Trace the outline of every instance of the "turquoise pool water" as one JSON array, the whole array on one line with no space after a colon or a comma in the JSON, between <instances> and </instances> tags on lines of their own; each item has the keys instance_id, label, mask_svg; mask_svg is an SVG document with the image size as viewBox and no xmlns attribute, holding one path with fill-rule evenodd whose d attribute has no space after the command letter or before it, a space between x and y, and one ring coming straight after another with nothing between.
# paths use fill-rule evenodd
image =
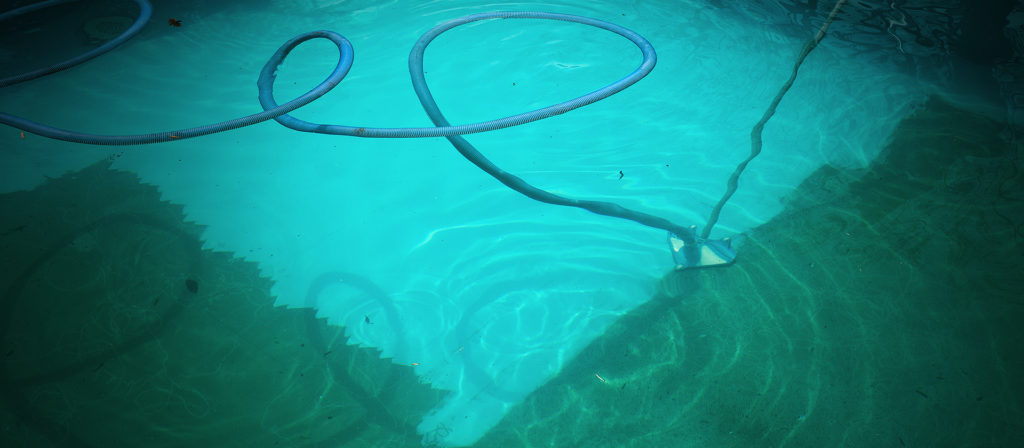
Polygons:
<instances>
[{"instance_id":1,"label":"turquoise pool water","mask_svg":"<svg viewBox=\"0 0 1024 448\"><path fill-rule=\"evenodd\" d=\"M205 248L229 252L258 264L282 307L312 307L332 324L345 327L350 344L375 348L399 365L412 365L422 382L451 393L418 426L442 445L466 446L485 434L509 409L561 370L571 358L620 316L651 298L658 278L673 269L664 232L629 222L535 202L511 191L462 159L444 139L376 140L301 134L269 122L221 134L160 145L107 149L57 142L7 130L2 136L5 192L31 188L47 178L110 157L114 168L134 173L160 190L164 200L183 205L187 218L202 226ZM292 115L311 121L369 127L429 126L410 86L406 65L407 52L420 34L438 23L467 14L496 10L540 10L582 15L618 23L647 37L658 51L658 65L650 76L616 96L570 113L531 124L467 137L498 165L547 190L575 197L612 201L687 225L703 226L731 171L750 152L750 131L789 74L795 57L831 7L801 18L772 3L741 9L701 1L599 2L307 2L270 1L257 8L239 4L200 5L157 2L154 20L137 38L97 60L56 75L4 89L1 110L56 126L96 133L137 133L190 127L258 112L255 81L266 58L291 36L314 29L333 29L351 40L357 53L351 73L336 90ZM738 237L781 212L789 194L818 167L863 168L879 154L897 123L932 94L948 88L947 63L915 42L899 40L898 14L849 3L849 18L881 12L885 25L868 31L843 18L802 67L798 79L764 132L764 152L750 167L711 236ZM431 45L426 54L427 79L442 110L454 124L492 119L570 99L623 77L639 62L639 51L621 36L575 24L528 20L494 20L457 28ZM337 51L328 43L313 42L298 48L279 71L276 95L281 102L319 83L335 64ZM370 295L338 273L351 273L380 286L383 295ZM328 283L311 295L312 284L326 277ZM181 28L166 25L169 16L182 21Z\"/></svg>"}]
</instances>

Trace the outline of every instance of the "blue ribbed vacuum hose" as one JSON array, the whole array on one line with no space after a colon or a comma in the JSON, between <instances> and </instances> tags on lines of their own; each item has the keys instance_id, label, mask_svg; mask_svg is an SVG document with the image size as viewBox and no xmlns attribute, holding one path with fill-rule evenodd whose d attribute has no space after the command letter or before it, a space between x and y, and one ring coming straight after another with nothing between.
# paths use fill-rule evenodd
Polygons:
<instances>
[{"instance_id":1,"label":"blue ribbed vacuum hose","mask_svg":"<svg viewBox=\"0 0 1024 448\"><path fill-rule=\"evenodd\" d=\"M234 129L273 119L288 127L299 131L348 136L384 138L446 137L465 158L507 186L528 197L545 203L582 208L594 213L631 220L652 227L672 232L686 243L687 260L698 256L695 230L675 224L663 218L625 208L610 202L580 200L557 195L538 188L496 166L460 135L506 128L565 113L608 97L632 85L648 74L656 65L656 55L652 45L637 33L611 23L589 18L565 14L511 11L475 14L445 22L426 32L414 45L409 58L409 69L415 91L423 107L435 126L422 128L374 128L313 123L295 118L286 114L317 99L332 89L345 77L352 65L354 53L351 43L341 35L330 31L313 31L294 37L281 46L263 67L257 83L263 112L218 123L178 130L132 135L96 135L60 129L8 114L0 112L0 123L46 137L73 142L98 145L135 145L185 139ZM643 58L641 64L630 74L602 88L565 102L503 118L471 124L453 126L443 117L426 84L423 67L423 55L430 42L444 32L458 26L480 20L520 18L556 20L579 23L611 31L628 39L640 48ZM319 38L328 39L339 49L339 60L331 74L312 90L279 106L273 96L273 86L277 70L292 50L305 41ZM43 69L1 80L0 87L22 82L71 67L112 49L137 33L151 16L152 8L147 0L133 0L140 8L139 18L122 35L83 55ZM41 8L74 0L51 0L1 14L0 21Z\"/></svg>"}]
</instances>

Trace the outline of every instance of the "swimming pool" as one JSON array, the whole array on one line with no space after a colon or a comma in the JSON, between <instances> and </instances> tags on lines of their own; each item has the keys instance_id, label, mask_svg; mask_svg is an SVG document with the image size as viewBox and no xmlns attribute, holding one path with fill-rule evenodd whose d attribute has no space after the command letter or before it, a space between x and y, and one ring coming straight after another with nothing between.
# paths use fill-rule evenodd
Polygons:
<instances>
[{"instance_id":1,"label":"swimming pool","mask_svg":"<svg viewBox=\"0 0 1024 448\"><path fill-rule=\"evenodd\" d=\"M183 205L188 219L204 227L204 246L258 263L281 307L312 307L331 324L345 327L350 344L376 348L395 363L412 366L422 382L451 393L420 422L419 431L441 446L467 446L483 435L513 406L562 369L587 344L628 311L648 301L659 278L674 268L663 231L574 209L541 204L517 194L466 162L442 139L364 139L296 133L271 121L234 131L159 145L108 149L83 146L9 132L3 135L4 191L32 188L46 178L110 157L114 169L132 172L159 189L164 200ZM212 5L156 2L153 21L136 38L98 59L53 76L3 89L3 111L74 130L115 134L184 128L259 112L254 82L265 61L285 40L312 29L336 30L355 47L354 67L338 88L292 115L312 121L371 127L430 126L411 89L406 70L407 51L423 32L448 19L491 10L540 10L593 17L619 24L649 39L658 53L658 65L648 77L617 95L552 119L466 137L499 166L555 193L616 203L701 228L735 167L750 151L750 131L789 75L796 56L832 7L765 2L742 8L701 1L608 2L312 2L272 1L260 8L222 2ZM942 51L900 37L899 10L860 2L847 5L830 33L801 68L798 79L764 131L764 151L745 174L711 237L740 237L781 212L790 193L819 166L863 168L880 153L897 123L949 82ZM638 65L639 51L622 37L578 24L529 20L489 20L455 29L439 38L426 52L424 69L435 98L451 123L468 123L505 116L579 96L620 78ZM337 49L318 40L298 47L278 72L278 101L295 97L320 82L335 64ZM918 11L918 27L928 27L928 11ZM378 286L383 294L369 294L361 281Z\"/></svg>"}]
</instances>

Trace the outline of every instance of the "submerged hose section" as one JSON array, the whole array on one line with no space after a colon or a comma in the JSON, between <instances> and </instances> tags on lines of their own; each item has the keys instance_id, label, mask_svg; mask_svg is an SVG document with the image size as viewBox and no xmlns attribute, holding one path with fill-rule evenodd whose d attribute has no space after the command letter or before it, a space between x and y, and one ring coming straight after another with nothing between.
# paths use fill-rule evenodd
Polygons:
<instances>
[{"instance_id":1,"label":"submerged hose section","mask_svg":"<svg viewBox=\"0 0 1024 448\"><path fill-rule=\"evenodd\" d=\"M560 14L533 12L495 12L468 16L450 21L434 28L422 36L414 46L409 58L409 67L414 89L424 109L434 124L440 129L453 128L440 111L426 84L423 66L423 56L427 45L440 34L459 25L479 20L494 18L535 18L567 21L585 24L612 31L629 39L639 47L645 56L641 67L628 76L606 87L571 101L532 112L502 119L510 122L509 126L519 124L514 121L522 117L537 113L537 117L525 117L526 122L561 113L604 98L624 89L646 75L654 66L656 58L653 48L647 40L629 30L607 22L582 17ZM680 226L660 217L628 209L610 202L575 199L557 195L533 186L522 179L501 169L488 159L464 138L458 135L445 136L463 156L475 165L510 188L532 199L549 204L576 207L598 214L626 219L651 227L666 230L676 234L689 244L695 243L694 230Z\"/></svg>"},{"instance_id":2,"label":"submerged hose section","mask_svg":"<svg viewBox=\"0 0 1024 448\"><path fill-rule=\"evenodd\" d=\"M625 219L674 233L689 245L696 244L695 230L675 224L664 218L628 209L610 202L581 200L559 196L533 186L522 179L499 168L459 135L489 131L524 124L564 113L598 101L621 91L645 77L656 66L656 54L651 43L635 32L611 23L589 18L565 14L517 11L505 11L470 15L443 23L426 32L415 44L410 54L409 65L413 86L420 101L435 127L411 128L374 128L313 123L298 119L286 114L317 99L332 89L345 77L352 65L354 52L350 42L339 34L329 31L315 31L296 36L281 46L263 67L257 83L262 112L218 123L185 129L133 135L98 135L59 129L5 113L0 113L0 123L46 137L72 142L99 145L136 145L185 139L234 129L273 119L290 128L305 132L362 137L391 138L446 137L464 157L508 187L532 199L551 204L581 208L597 214ZM442 115L426 84L423 68L423 58L426 47L439 35L457 26L481 20L515 18L544 19L579 23L611 31L628 39L640 49L643 59L639 66L626 76L606 86L571 100L512 116L471 124L452 126ZM316 38L328 39L338 47L339 59L333 72L314 89L282 105L278 105L272 94L278 68L293 49L303 42ZM94 57L130 37L149 19L151 8L147 0L135 0L142 10L139 18L129 31L97 50L104 49L88 58ZM25 80L64 69L87 59L79 57L71 64L64 63L43 73L20 75L12 79ZM4 19L27 12L26 7L3 14ZM65 2L70 0L54 0L35 5L34 9Z\"/></svg>"},{"instance_id":3,"label":"submerged hose section","mask_svg":"<svg viewBox=\"0 0 1024 448\"><path fill-rule=\"evenodd\" d=\"M330 91L345 77L352 65L354 52L350 42L339 34L331 31L313 31L296 36L282 45L262 69L259 83L264 83L266 79L273 80L279 63L271 64L274 60L281 61L293 49L301 43L314 38L323 38L329 40L339 48L339 60L331 74L322 82L311 90L295 99L284 104L262 112L218 123L179 130L133 135L103 135L89 134L55 128L5 113L0 113L0 123L5 124L46 137L72 142L99 145L131 145L163 142L195 137L226 131L258 123L272 119L306 105Z\"/></svg>"},{"instance_id":4,"label":"submerged hose section","mask_svg":"<svg viewBox=\"0 0 1024 448\"><path fill-rule=\"evenodd\" d=\"M700 236L701 240L706 240L709 236L720 215L722 209L738 188L738 179L749 163L760 154L763 144L762 136L764 127L773 115L785 95L795 82L799 69L806 58L824 37L826 32L845 0L839 0L834 7L824 23L815 36L806 42L794 65L790 76L787 81L781 88L763 115L760 121L751 129L751 154L737 166L727 182L727 191L713 209L710 215L709 219Z\"/></svg>"},{"instance_id":5,"label":"submerged hose section","mask_svg":"<svg viewBox=\"0 0 1024 448\"><path fill-rule=\"evenodd\" d=\"M660 217L628 209L611 202L580 200L557 195L533 186L522 179L499 168L460 135L500 129L527 123L567 112L600 100L623 90L643 78L655 67L657 57L652 45L639 34L618 25L594 19L564 14L537 12L506 11L470 15L443 23L426 32L415 44L409 56L409 69L414 89L422 106L436 127L426 128L371 128L311 123L288 115L281 115L275 118L281 124L299 131L352 136L397 138L445 136L466 159L508 187L532 199L549 204L580 208L597 214L631 220L650 227L666 230L676 234L688 244L696 244L695 231ZM643 58L640 66L627 76L607 86L574 99L536 110L507 117L473 124L452 126L444 117L427 87L423 65L423 59L426 48L436 37L457 26L481 20L515 18L544 19L579 23L608 30L627 38L641 50ZM267 78L261 77L259 84L261 105L268 110L277 107L273 94L273 76ZM276 66L283 62L284 56L278 53L266 64Z\"/></svg>"},{"instance_id":6,"label":"submerged hose section","mask_svg":"<svg viewBox=\"0 0 1024 448\"><path fill-rule=\"evenodd\" d=\"M148 0L132 0L138 5L140 10L139 15L132 25L120 35L115 38L92 50L69 59L46 67L6 78L0 80L0 88L37 78L69 68L94 58L111 50L137 34L149 20L152 14L152 7ZM48 7L71 2L77 0L50 0L28 5L0 14L0 22L17 16Z\"/></svg>"},{"instance_id":7,"label":"submerged hose section","mask_svg":"<svg viewBox=\"0 0 1024 448\"><path fill-rule=\"evenodd\" d=\"M444 32L461 25L480 20L522 18L557 20L584 24L608 30L627 38L641 50L643 59L639 67L623 78L598 90L565 102L508 117L470 124L453 126L449 124L418 128L375 128L311 123L288 115L282 115L276 118L279 123L298 131L372 138L403 138L436 137L477 133L517 126L564 113L608 97L625 89L649 74L656 64L656 54L651 43L638 34L618 25L590 18L564 14L517 11L499 11L466 16L437 25L420 37L410 53L409 68L415 90L428 114L439 113L426 85L422 62L424 51L431 41ZM266 109L278 107L273 95L273 75L268 80L261 77L259 85L261 105ZM283 62L283 57L279 58L275 55L267 64L276 66Z\"/></svg>"},{"instance_id":8,"label":"submerged hose section","mask_svg":"<svg viewBox=\"0 0 1024 448\"><path fill-rule=\"evenodd\" d=\"M618 25L590 18L564 14L537 12L502 11L469 15L440 24L427 32L416 42L409 56L409 69L414 89L424 109L436 127L424 128L371 128L311 123L288 115L281 115L275 118L279 123L298 131L363 137L392 138L428 137L445 136L466 159L508 187L532 199L549 204L580 208L597 214L631 220L641 224L675 233L688 244L696 243L694 230L673 223L667 219L629 209L610 202L575 199L557 195L531 185L522 179L501 169L488 159L460 135L495 130L527 123L567 112L603 99L621 91L643 78L655 67L657 57L652 45L639 34ZM575 99L532 111L494 120L465 125L451 125L444 117L427 87L423 65L423 59L426 48L436 37L457 26L481 20L515 18L544 19L580 23L608 30L627 38L641 50L643 57L641 64L632 73L609 85ZM270 111L277 106L273 93L274 75L261 78L259 84L261 105ZM282 63L286 54L279 51L266 65L275 67Z\"/></svg>"}]
</instances>

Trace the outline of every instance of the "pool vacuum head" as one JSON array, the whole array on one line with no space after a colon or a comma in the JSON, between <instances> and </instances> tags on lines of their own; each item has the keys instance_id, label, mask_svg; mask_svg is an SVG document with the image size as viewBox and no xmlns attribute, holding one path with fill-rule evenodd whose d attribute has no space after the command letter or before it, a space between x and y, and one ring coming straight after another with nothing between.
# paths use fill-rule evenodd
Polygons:
<instances>
[{"instance_id":1,"label":"pool vacuum head","mask_svg":"<svg viewBox=\"0 0 1024 448\"><path fill-rule=\"evenodd\" d=\"M670 232L668 238L671 251L677 270L731 265L735 261L736 253L731 247L730 239L697 241L689 243L675 233Z\"/></svg>"}]
</instances>

